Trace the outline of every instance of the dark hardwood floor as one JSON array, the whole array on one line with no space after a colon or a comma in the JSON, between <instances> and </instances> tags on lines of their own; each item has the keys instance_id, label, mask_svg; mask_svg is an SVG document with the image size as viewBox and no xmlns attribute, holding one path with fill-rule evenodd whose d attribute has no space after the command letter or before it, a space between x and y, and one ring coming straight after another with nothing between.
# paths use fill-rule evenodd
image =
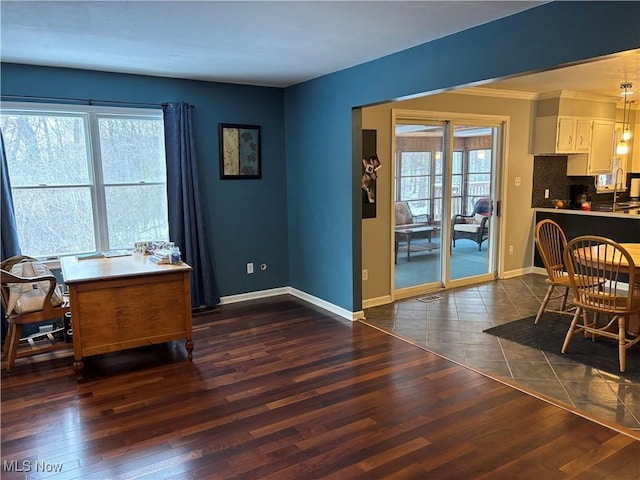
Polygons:
<instances>
[{"instance_id":1,"label":"dark hardwood floor","mask_svg":"<svg viewBox=\"0 0 640 480\"><path fill-rule=\"evenodd\" d=\"M88 358L85 382L76 383L70 355L57 353L17 361L14 372L2 372L1 424L2 478L109 479L458 479L640 479L640 442L629 434L608 428L470 370L364 324L348 322L287 295L264 300L224 306L217 311L194 317L194 362L186 362L183 344L174 343Z\"/></svg>"}]
</instances>

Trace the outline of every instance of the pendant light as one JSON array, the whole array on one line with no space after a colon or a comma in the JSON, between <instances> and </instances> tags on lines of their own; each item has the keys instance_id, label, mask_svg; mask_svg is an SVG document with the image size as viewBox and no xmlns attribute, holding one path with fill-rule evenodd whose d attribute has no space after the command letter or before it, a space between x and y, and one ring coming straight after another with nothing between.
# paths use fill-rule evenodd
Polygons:
<instances>
[{"instance_id":1,"label":"pendant light","mask_svg":"<svg viewBox=\"0 0 640 480\"><path fill-rule=\"evenodd\" d=\"M616 150L616 155L626 155L628 152L628 141L631 137L630 125L627 124L627 109L630 117L630 104L633 103L628 101L628 96L634 93L628 90L632 88L632 83L624 83L619 86L623 90L623 94L622 92L624 102L623 105L623 113L622 128L623 132L620 140L617 145Z\"/></svg>"}]
</instances>

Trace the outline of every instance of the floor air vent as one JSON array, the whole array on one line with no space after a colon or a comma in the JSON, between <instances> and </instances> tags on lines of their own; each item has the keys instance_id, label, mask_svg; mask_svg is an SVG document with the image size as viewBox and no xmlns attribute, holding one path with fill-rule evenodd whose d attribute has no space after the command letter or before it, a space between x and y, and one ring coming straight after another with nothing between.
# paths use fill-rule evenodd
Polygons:
<instances>
[{"instance_id":1,"label":"floor air vent","mask_svg":"<svg viewBox=\"0 0 640 480\"><path fill-rule=\"evenodd\" d=\"M442 298L440 295L430 295L432 296L427 296L418 298L419 301L426 303L432 302L438 300Z\"/></svg>"}]
</instances>

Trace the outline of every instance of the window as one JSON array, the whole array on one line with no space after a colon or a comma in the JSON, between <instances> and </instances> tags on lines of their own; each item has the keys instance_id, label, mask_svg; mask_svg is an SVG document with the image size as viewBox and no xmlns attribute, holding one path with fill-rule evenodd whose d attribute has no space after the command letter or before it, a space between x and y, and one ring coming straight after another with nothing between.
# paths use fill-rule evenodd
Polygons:
<instances>
[{"instance_id":1,"label":"window","mask_svg":"<svg viewBox=\"0 0 640 480\"><path fill-rule=\"evenodd\" d=\"M466 212L472 212L478 199L490 196L491 188L491 173L492 151L489 149L482 149L478 150L468 150L468 171L466 191L465 193L466 199Z\"/></svg>"},{"instance_id":2,"label":"window","mask_svg":"<svg viewBox=\"0 0 640 480\"><path fill-rule=\"evenodd\" d=\"M429 214L433 222L440 223L442 218L442 151L434 152L400 152L398 164L397 187L397 201L407 201L414 215ZM487 149L463 151L459 150L453 151L452 192L452 212L463 212L467 214L473 211L475 204L479 198L490 196L491 182L491 167L492 149Z\"/></svg>"},{"instance_id":3,"label":"window","mask_svg":"<svg viewBox=\"0 0 640 480\"><path fill-rule=\"evenodd\" d=\"M163 119L161 110L22 104L3 104L0 113L0 125L4 139L21 250L24 254L41 258L133 247L134 242L142 240L169 240Z\"/></svg>"},{"instance_id":4,"label":"window","mask_svg":"<svg viewBox=\"0 0 640 480\"><path fill-rule=\"evenodd\" d=\"M432 210L431 200L433 181L432 175L431 152L401 152L398 164L399 173L396 177L398 182L397 191L398 201L406 201L413 215L421 215L430 214Z\"/></svg>"}]
</instances>

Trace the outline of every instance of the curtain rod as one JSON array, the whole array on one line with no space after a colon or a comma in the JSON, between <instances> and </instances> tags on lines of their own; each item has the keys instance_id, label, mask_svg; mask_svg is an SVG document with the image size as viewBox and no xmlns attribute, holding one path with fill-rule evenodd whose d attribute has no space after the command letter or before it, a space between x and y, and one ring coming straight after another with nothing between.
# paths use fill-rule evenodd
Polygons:
<instances>
[{"instance_id":1,"label":"curtain rod","mask_svg":"<svg viewBox=\"0 0 640 480\"><path fill-rule=\"evenodd\" d=\"M108 100L88 99L83 99L64 97L54 97L34 96L20 95L2 94L1 97L3 100L7 100L11 99L16 100L38 100L47 101L85 103L91 106L95 104L108 105L143 106L154 107L163 107L168 105L168 103L164 103L160 104L156 103L136 102L128 102ZM190 108L195 108L195 105L190 104Z\"/></svg>"}]
</instances>

